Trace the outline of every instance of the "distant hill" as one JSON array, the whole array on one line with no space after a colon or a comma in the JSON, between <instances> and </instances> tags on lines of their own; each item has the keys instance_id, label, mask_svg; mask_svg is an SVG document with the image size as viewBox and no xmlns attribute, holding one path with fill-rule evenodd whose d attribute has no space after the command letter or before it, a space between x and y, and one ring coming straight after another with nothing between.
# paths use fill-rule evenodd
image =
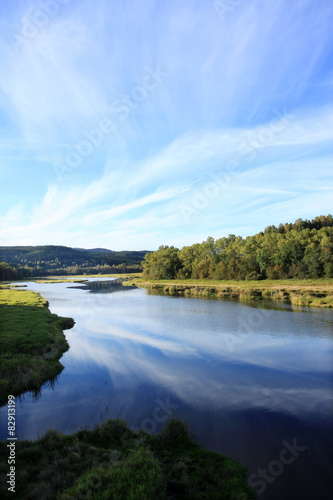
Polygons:
<instances>
[{"instance_id":1,"label":"distant hill","mask_svg":"<svg viewBox=\"0 0 333 500\"><path fill-rule=\"evenodd\" d=\"M115 253L115 251L103 248L86 249L82 248L74 248L74 250L79 250L84 252L99 253Z\"/></svg>"},{"instance_id":2,"label":"distant hill","mask_svg":"<svg viewBox=\"0 0 333 500\"><path fill-rule=\"evenodd\" d=\"M45 245L47 246L0 246L0 262L5 262L13 266L18 266L22 267L26 266L35 268L37 266L47 270L58 269L62 269L70 267L91 267L105 265L114 266L122 264L126 266L140 265L147 251L114 251L102 248L88 249L74 248L63 246Z\"/></svg>"}]
</instances>

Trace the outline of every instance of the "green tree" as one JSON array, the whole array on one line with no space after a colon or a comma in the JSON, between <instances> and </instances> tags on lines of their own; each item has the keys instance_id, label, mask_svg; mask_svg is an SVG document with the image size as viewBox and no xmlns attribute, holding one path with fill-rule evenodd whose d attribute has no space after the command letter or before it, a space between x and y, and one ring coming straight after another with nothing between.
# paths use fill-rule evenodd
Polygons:
<instances>
[{"instance_id":1,"label":"green tree","mask_svg":"<svg viewBox=\"0 0 333 500\"><path fill-rule=\"evenodd\" d=\"M155 279L174 279L181 267L181 261L179 257L179 252L178 248L166 246L160 246L156 252L151 253L147 253L143 262L143 273L146 278Z\"/></svg>"}]
</instances>

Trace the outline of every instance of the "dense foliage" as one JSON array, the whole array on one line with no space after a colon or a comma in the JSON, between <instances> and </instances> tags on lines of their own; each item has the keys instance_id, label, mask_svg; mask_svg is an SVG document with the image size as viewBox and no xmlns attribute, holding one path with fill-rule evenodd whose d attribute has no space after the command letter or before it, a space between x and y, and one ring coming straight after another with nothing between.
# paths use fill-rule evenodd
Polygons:
<instances>
[{"instance_id":1,"label":"dense foliage","mask_svg":"<svg viewBox=\"0 0 333 500\"><path fill-rule=\"evenodd\" d=\"M0 280L9 280L20 279L31 276L52 275L77 274L105 274L139 272L142 270L141 263L146 251L122 251L116 252L103 249L94 249L90 250L50 245L52 246L4 246L0 247L0 269Z\"/></svg>"},{"instance_id":2,"label":"dense foliage","mask_svg":"<svg viewBox=\"0 0 333 500\"><path fill-rule=\"evenodd\" d=\"M0 262L0 281L5 281L3 280L9 281L23 279L23 278L31 276L31 270L28 268L15 268L4 262Z\"/></svg>"},{"instance_id":3,"label":"dense foliage","mask_svg":"<svg viewBox=\"0 0 333 500\"><path fill-rule=\"evenodd\" d=\"M173 247L162 246L155 252L146 254L143 264L145 277L151 279L196 278L210 278L219 280L270 279L293 278L299 279L310 278L333 277L333 220L331 215L317 217L312 221L299 219L294 223L281 224L277 227L273 226L267 227L264 232L244 238L232 235L215 240L210 236L203 243L198 243L178 249Z\"/></svg>"}]
</instances>

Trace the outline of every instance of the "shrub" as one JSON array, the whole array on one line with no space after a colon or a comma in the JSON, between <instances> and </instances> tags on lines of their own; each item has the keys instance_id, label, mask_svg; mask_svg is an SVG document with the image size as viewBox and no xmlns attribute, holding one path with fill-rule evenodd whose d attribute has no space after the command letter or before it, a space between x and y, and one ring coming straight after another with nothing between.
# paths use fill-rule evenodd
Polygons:
<instances>
[{"instance_id":1,"label":"shrub","mask_svg":"<svg viewBox=\"0 0 333 500\"><path fill-rule=\"evenodd\" d=\"M184 444L188 444L190 440L187 424L177 419L169 419L165 426L160 433L156 438L158 443L159 444L165 447L174 447L178 445Z\"/></svg>"},{"instance_id":2,"label":"shrub","mask_svg":"<svg viewBox=\"0 0 333 500\"><path fill-rule=\"evenodd\" d=\"M84 499L96 499L107 500L111 499L122 500L139 500L154 499L159 500L165 498L165 483L160 464L154 457L150 451L143 448L140 448L135 451L119 466L110 466L106 468L99 467L92 469L81 477L76 485L60 498L63 500L75 498L79 500Z\"/></svg>"}]
</instances>

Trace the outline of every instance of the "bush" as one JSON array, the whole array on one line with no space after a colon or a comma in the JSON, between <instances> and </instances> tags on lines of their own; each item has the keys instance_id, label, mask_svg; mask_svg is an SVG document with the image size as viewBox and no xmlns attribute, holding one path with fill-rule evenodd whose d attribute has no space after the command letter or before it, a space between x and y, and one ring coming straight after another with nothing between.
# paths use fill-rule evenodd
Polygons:
<instances>
[{"instance_id":1,"label":"bush","mask_svg":"<svg viewBox=\"0 0 333 500\"><path fill-rule=\"evenodd\" d=\"M263 276L262 275L257 273L254 271L252 271L252 272L246 275L245 280L249 281L258 280L262 280L263 278Z\"/></svg>"},{"instance_id":2,"label":"bush","mask_svg":"<svg viewBox=\"0 0 333 500\"><path fill-rule=\"evenodd\" d=\"M119 445L123 439L132 434L128 429L125 420L119 419L111 419L106 422L101 425L102 426L96 425L92 431L86 430L79 431L78 434L79 439L89 443L92 443L99 446L104 446L108 447L111 445Z\"/></svg>"},{"instance_id":3,"label":"bush","mask_svg":"<svg viewBox=\"0 0 333 500\"><path fill-rule=\"evenodd\" d=\"M281 267L282 266L276 265L273 267L268 267L266 270L266 275L268 279L281 279L283 276L283 271Z\"/></svg>"},{"instance_id":4,"label":"bush","mask_svg":"<svg viewBox=\"0 0 333 500\"><path fill-rule=\"evenodd\" d=\"M159 444L164 447L174 447L181 444L188 444L190 440L188 428L187 424L179 420L175 419L169 419L165 426L160 433L156 438L158 443Z\"/></svg>"},{"instance_id":5,"label":"bush","mask_svg":"<svg viewBox=\"0 0 333 500\"><path fill-rule=\"evenodd\" d=\"M140 500L155 499L157 500L165 498L165 490L166 486L160 465L151 452L143 448L139 448L128 457L121 465L104 468L94 468L82 476L76 485L60 498L64 500L73 498L78 499L125 500Z\"/></svg>"}]
</instances>

